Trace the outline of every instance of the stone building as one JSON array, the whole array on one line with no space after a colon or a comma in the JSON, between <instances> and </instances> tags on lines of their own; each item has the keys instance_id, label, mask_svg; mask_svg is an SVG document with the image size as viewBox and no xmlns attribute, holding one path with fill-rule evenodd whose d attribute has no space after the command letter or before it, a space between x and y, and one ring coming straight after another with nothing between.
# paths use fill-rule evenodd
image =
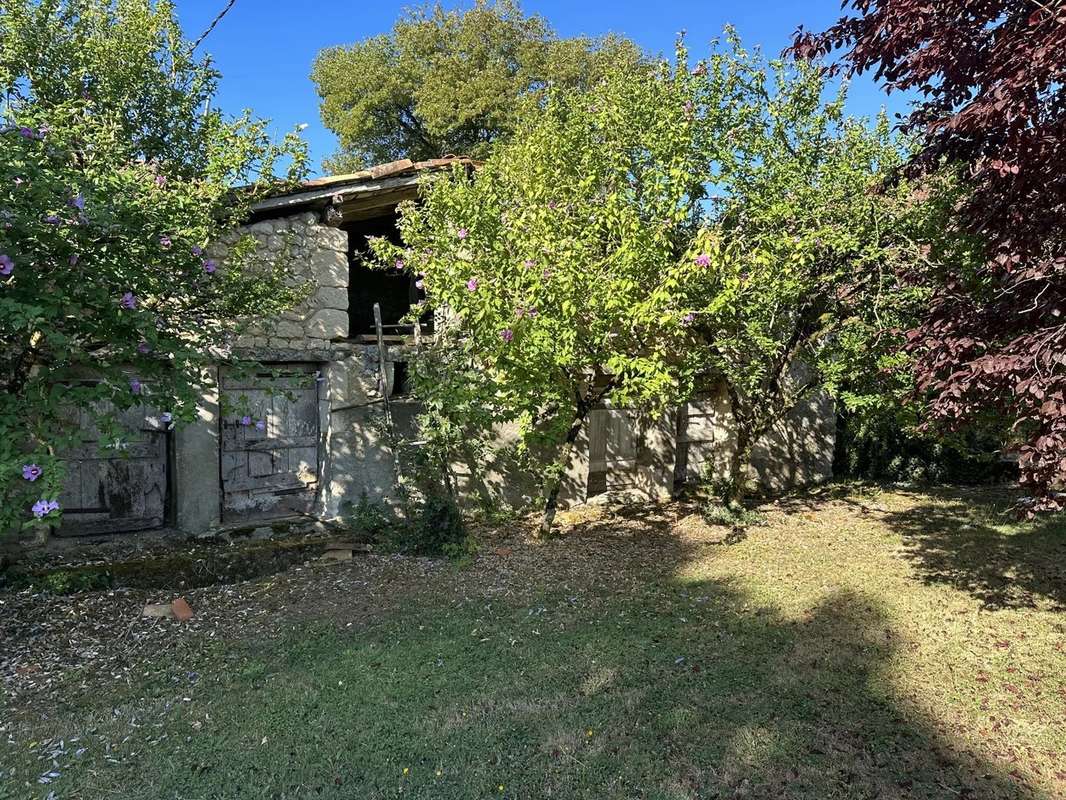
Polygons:
<instances>
[{"instance_id":1,"label":"stone building","mask_svg":"<svg viewBox=\"0 0 1066 800\"><path fill-rule=\"evenodd\" d=\"M293 281L311 285L306 302L275 320L263 320L235 342L235 348L263 365L254 375L220 372L200 401L198 423L168 432L148 412L135 458L121 462L96 456L88 468L78 462L64 505L67 511L62 533L72 534L168 527L195 532L222 524L299 514L335 518L364 494L374 501L394 496L397 471L382 423L386 394L396 426L410 430L416 408L406 395L406 361L415 331L399 324L419 295L407 273L372 270L365 265L369 236L396 237L396 204L417 197L419 182L464 160L445 159L416 163L403 160L358 173L309 181L298 191L258 203L245 229L264 251L289 263ZM593 411L564 482L563 503L584 502L616 492L663 500L671 496L677 483L698 478L706 465L724 465L731 446L728 403L723 393L713 393L650 422L625 410L605 408ZM824 480L831 475L835 412L824 396L803 407L758 444L755 467L763 484L775 488ZM519 504L536 492L502 456L493 467L458 476L465 495L485 501ZM379 344L373 310L375 303L380 307L383 338ZM501 455L515 431L499 431ZM433 320L427 317L418 332L431 336ZM216 246L214 255L224 260L229 241Z\"/></svg>"}]
</instances>

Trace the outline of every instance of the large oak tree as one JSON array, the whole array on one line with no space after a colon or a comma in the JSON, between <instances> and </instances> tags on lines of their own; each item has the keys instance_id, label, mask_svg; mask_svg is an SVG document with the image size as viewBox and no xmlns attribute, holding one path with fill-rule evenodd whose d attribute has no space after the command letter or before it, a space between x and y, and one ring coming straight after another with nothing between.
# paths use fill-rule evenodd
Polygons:
<instances>
[{"instance_id":1,"label":"large oak tree","mask_svg":"<svg viewBox=\"0 0 1066 800\"><path fill-rule=\"evenodd\" d=\"M480 1L466 11L424 6L405 12L389 33L368 38L350 45L327 48L318 55L311 73L321 99L322 121L340 138L340 151L324 164L329 171L342 172L405 157L420 160L454 154L485 157L495 141L512 133L526 101L538 102L547 86L588 87L602 76L607 65L636 64L643 58L637 46L622 38L558 38L541 16L525 16L514 0Z\"/></svg>"}]
</instances>

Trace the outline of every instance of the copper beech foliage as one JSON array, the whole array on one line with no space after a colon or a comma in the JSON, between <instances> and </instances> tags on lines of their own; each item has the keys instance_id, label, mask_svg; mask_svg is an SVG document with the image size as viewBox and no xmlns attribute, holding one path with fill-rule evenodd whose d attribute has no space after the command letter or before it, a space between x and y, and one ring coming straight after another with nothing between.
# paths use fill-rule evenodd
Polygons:
<instances>
[{"instance_id":1,"label":"copper beech foliage","mask_svg":"<svg viewBox=\"0 0 1066 800\"><path fill-rule=\"evenodd\" d=\"M939 287L921 325L908 335L919 389L928 394L932 421L955 427L989 414L1001 414L1013 424L1028 512L1063 508L1066 467L1066 239L1063 232L1066 201L1066 5L1060 0L853 0L849 15L821 34L797 30L792 52L807 59L842 50L843 58L833 68L853 73L870 72L890 90L915 91L921 96L902 127L919 135L922 146L909 162L913 172L927 175L942 169L957 169L970 191L957 210L959 225L985 242L983 265L973 274L950 265L934 277Z\"/></svg>"}]
</instances>

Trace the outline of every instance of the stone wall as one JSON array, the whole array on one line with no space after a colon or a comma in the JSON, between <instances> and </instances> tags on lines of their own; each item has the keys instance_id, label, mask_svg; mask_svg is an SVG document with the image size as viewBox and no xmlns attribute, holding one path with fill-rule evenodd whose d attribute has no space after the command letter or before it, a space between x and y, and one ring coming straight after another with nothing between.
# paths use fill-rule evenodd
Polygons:
<instances>
[{"instance_id":1,"label":"stone wall","mask_svg":"<svg viewBox=\"0 0 1066 800\"><path fill-rule=\"evenodd\" d=\"M315 214L303 213L289 217L260 221L245 227L262 255L280 260L290 272L290 281L310 288L306 302L273 320L258 320L234 343L239 352L266 362L310 362L320 374L319 405L320 434L316 515L331 518L342 514L364 494L372 501L397 501L396 466L386 429L377 345L348 340L348 243L345 231L321 224ZM702 400L668 412L648 426L640 423L640 444L626 493L649 501L669 498L676 480L697 480L708 462L713 472L726 462L735 439L726 397L718 390ZM754 455L756 476L766 488L778 489L824 480L831 475L834 428L833 403L820 395L798 409L759 442ZM202 529L218 519L218 478L213 470L197 475L197 465L218 462L219 398L205 396L201 425L193 427L178 438L177 504L180 524L187 529ZM518 432L511 426L497 431L497 456L476 467L455 465L466 504L523 506L535 502L540 487L511 457ZM578 441L562 487L562 505L589 501L591 445L587 429ZM398 434L414 439L417 407L406 398L393 398L393 417ZM407 357L403 346L391 346L386 365L386 392L393 393L393 363ZM222 262L237 236L212 248L212 256ZM206 504L194 499L212 497Z\"/></svg>"},{"instance_id":2,"label":"stone wall","mask_svg":"<svg viewBox=\"0 0 1066 800\"><path fill-rule=\"evenodd\" d=\"M831 478L835 443L835 407L831 398L819 391L803 400L754 445L752 454L751 477L762 489L777 491L820 483ZM729 399L724 385L719 385L703 397L687 404L681 411L679 455L676 479L693 485L705 477L724 478L728 473L728 463L736 447L736 435Z\"/></svg>"},{"instance_id":3,"label":"stone wall","mask_svg":"<svg viewBox=\"0 0 1066 800\"><path fill-rule=\"evenodd\" d=\"M296 307L271 320L258 320L234 343L238 349L254 351L283 351L322 350L332 340L348 337L348 286L347 235L344 231L320 223L316 214L304 213L295 216L261 221L243 227L240 232L254 237L258 252L266 258L278 259L288 268L290 285L308 285L310 296ZM212 255L222 262L239 234L235 233L211 249Z\"/></svg>"}]
</instances>

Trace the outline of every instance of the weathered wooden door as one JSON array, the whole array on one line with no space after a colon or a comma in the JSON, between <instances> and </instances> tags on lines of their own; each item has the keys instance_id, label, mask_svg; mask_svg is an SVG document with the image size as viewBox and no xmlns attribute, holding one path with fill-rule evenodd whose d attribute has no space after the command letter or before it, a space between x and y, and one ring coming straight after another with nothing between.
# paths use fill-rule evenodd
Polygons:
<instances>
[{"instance_id":1,"label":"weathered wooden door","mask_svg":"<svg viewBox=\"0 0 1066 800\"><path fill-rule=\"evenodd\" d=\"M589 413L589 470L588 493L589 497L606 492L623 491L633 487L637 477L639 448L641 439L638 419L632 411L614 409L596 409Z\"/></svg>"},{"instance_id":2,"label":"weathered wooden door","mask_svg":"<svg viewBox=\"0 0 1066 800\"><path fill-rule=\"evenodd\" d=\"M680 407L678 418L677 441L677 457L675 469L675 483L680 484L697 484L714 473L716 459L721 457L723 435L721 429L722 421L728 413L728 399L721 390L694 399Z\"/></svg>"},{"instance_id":3,"label":"weathered wooden door","mask_svg":"<svg viewBox=\"0 0 1066 800\"><path fill-rule=\"evenodd\" d=\"M319 414L317 368L312 364L274 364L252 376L222 375L222 433L221 476L223 495L223 520L228 521L267 518L310 512L313 507L319 479Z\"/></svg>"},{"instance_id":4,"label":"weathered wooden door","mask_svg":"<svg viewBox=\"0 0 1066 800\"><path fill-rule=\"evenodd\" d=\"M143 530L161 527L165 522L167 495L167 437L165 428L156 415L142 406L119 413L117 420L124 430L121 441L109 449L101 449L100 435L93 423L91 414L79 410L80 443L62 456L66 467L64 489L59 499L63 514L57 533L62 537Z\"/></svg>"}]
</instances>

